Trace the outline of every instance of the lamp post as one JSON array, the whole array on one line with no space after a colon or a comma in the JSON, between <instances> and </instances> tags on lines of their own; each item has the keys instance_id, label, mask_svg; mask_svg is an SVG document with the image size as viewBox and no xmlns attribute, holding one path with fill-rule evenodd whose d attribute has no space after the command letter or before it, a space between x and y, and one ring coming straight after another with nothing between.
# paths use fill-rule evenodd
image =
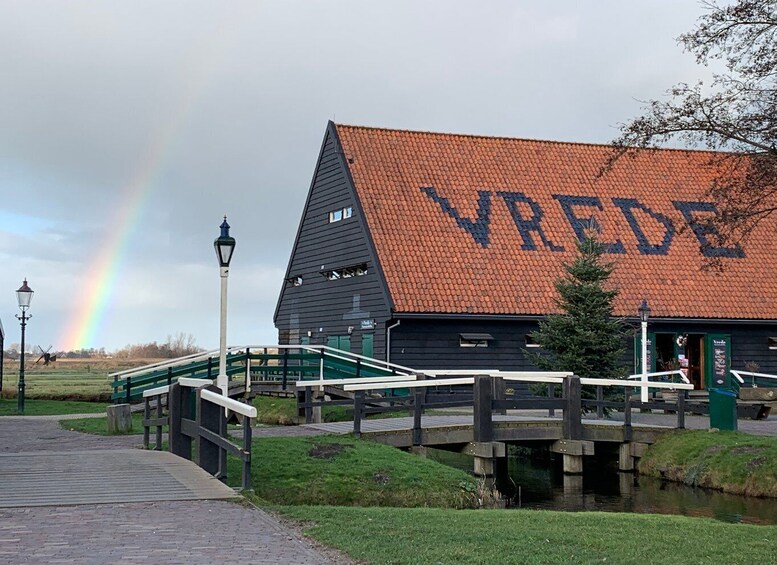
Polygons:
<instances>
[{"instance_id":1,"label":"lamp post","mask_svg":"<svg viewBox=\"0 0 777 565\"><path fill-rule=\"evenodd\" d=\"M25 384L24 378L25 360L25 330L27 321L32 317L27 314L34 291L29 287L25 278L22 285L16 292L18 305L21 310L21 316L17 314L16 318L20 320L21 326L21 343L20 366L18 388L18 410L19 414L24 414L24 406Z\"/></svg>"},{"instance_id":2,"label":"lamp post","mask_svg":"<svg viewBox=\"0 0 777 565\"><path fill-rule=\"evenodd\" d=\"M221 232L219 237L214 240L214 246L220 267L221 287L220 334L220 343L219 372L217 378L217 385L221 390L224 396L228 396L228 378L226 370L226 346L227 316L227 282L229 271L229 267L236 241L229 234L230 225L227 223L226 214L224 220L220 226Z\"/></svg>"},{"instance_id":3,"label":"lamp post","mask_svg":"<svg viewBox=\"0 0 777 565\"><path fill-rule=\"evenodd\" d=\"M648 383L647 350L647 325L650 313L650 309L648 305L647 301L644 297L638 309L641 322L641 360L642 372L641 381L643 385L641 389L641 394L640 398L641 402L648 402L648 390L644 383Z\"/></svg>"}]
</instances>

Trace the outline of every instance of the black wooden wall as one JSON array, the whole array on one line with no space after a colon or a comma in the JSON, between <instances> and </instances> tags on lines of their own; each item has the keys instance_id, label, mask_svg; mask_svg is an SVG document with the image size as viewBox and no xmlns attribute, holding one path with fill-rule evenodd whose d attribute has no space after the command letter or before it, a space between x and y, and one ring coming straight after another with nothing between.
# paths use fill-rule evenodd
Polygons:
<instances>
[{"instance_id":1,"label":"black wooden wall","mask_svg":"<svg viewBox=\"0 0 777 565\"><path fill-rule=\"evenodd\" d=\"M385 350L385 321L389 314L388 300L367 237L362 214L338 145L334 129L331 124L327 131L287 272L287 278L300 276L303 280L302 286L294 286L286 280L283 284L275 317L280 344L298 343L310 333L309 344L327 344L327 336L348 335L350 327L351 351L361 353L361 338L364 333L374 334L374 357L383 357ZM368 265L367 275L329 281L321 272L363 263ZM353 217L329 223L329 212L349 206L353 208ZM374 328L362 329L362 321L368 325L374 322Z\"/></svg>"}]
</instances>

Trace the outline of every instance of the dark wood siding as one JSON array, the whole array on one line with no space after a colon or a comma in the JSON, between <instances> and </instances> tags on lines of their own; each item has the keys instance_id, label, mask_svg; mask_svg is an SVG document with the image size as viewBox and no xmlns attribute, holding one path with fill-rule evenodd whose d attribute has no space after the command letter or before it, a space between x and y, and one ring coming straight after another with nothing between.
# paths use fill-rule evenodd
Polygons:
<instances>
[{"instance_id":1,"label":"dark wood siding","mask_svg":"<svg viewBox=\"0 0 777 565\"><path fill-rule=\"evenodd\" d=\"M403 319L398 327L391 331L391 362L417 369L494 369L523 371L537 369L527 360L523 351L526 347L524 336L537 328L536 323L529 322L445 320L425 319ZM665 333L714 334L727 334L731 336L731 368L745 370L745 363L752 361L758 363L760 372L777 374L777 350L769 350L768 337L777 337L777 326L757 323L696 323L673 321L669 322L653 322L649 324L649 332ZM487 348L462 348L459 344L459 336L463 333L490 333L494 338ZM624 344L623 364L631 372L634 368L634 340L630 336ZM639 334L638 323L632 332Z\"/></svg>"},{"instance_id":2,"label":"dark wood siding","mask_svg":"<svg viewBox=\"0 0 777 565\"><path fill-rule=\"evenodd\" d=\"M403 319L398 327L393 329L391 335L391 362L419 369L490 369L522 371L535 369L523 352L525 348L525 335L536 329L537 325L533 322L512 322ZM460 334L487 333L494 337L487 347L460 347Z\"/></svg>"},{"instance_id":3,"label":"dark wood siding","mask_svg":"<svg viewBox=\"0 0 777 565\"><path fill-rule=\"evenodd\" d=\"M385 322L389 314L388 302L373 254L367 239L364 222L331 126L327 132L319 161L288 268L288 277L302 277L302 286L294 286L287 280L282 288L275 320L280 344L299 343L299 337L310 335L310 344L326 344L328 335L351 335L351 351L361 353L361 335L367 333L374 334L374 356L383 357L385 349ZM368 270L366 275L329 281L322 272L366 263ZM329 212L352 206L353 217L329 223ZM374 329L362 329L362 321L374 321Z\"/></svg>"}]
</instances>

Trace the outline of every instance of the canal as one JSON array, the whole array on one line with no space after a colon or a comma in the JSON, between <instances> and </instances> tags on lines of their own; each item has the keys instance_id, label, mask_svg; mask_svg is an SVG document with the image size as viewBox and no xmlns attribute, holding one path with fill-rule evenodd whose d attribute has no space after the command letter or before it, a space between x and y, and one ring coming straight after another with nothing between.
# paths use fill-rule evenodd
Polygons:
<instances>
[{"instance_id":1,"label":"canal","mask_svg":"<svg viewBox=\"0 0 777 565\"><path fill-rule=\"evenodd\" d=\"M524 508L581 512L588 511L668 514L711 518L732 523L777 524L777 504L775 500L739 496L627 473L618 473L616 463L599 463L595 460L587 460L583 476L563 476L560 457L541 450L511 448L507 462L507 474L500 477L498 487L507 501L507 508ZM468 471L472 470L472 459L466 455L436 450L429 450L431 457L445 464Z\"/></svg>"}]
</instances>

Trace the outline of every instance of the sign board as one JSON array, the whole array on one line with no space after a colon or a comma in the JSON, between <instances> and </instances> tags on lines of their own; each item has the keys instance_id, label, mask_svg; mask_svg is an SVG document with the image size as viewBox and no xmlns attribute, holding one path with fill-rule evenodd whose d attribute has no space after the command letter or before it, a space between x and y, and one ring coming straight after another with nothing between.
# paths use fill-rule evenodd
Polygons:
<instances>
[{"instance_id":1,"label":"sign board","mask_svg":"<svg viewBox=\"0 0 777 565\"><path fill-rule=\"evenodd\" d=\"M361 320L360 324L360 328L363 330L369 330L374 329L375 325L375 324L374 320L370 319L366 320Z\"/></svg>"},{"instance_id":2,"label":"sign board","mask_svg":"<svg viewBox=\"0 0 777 565\"><path fill-rule=\"evenodd\" d=\"M719 335L712 338L713 385L715 388L730 388L730 376L728 368L727 345L727 340Z\"/></svg>"}]
</instances>

